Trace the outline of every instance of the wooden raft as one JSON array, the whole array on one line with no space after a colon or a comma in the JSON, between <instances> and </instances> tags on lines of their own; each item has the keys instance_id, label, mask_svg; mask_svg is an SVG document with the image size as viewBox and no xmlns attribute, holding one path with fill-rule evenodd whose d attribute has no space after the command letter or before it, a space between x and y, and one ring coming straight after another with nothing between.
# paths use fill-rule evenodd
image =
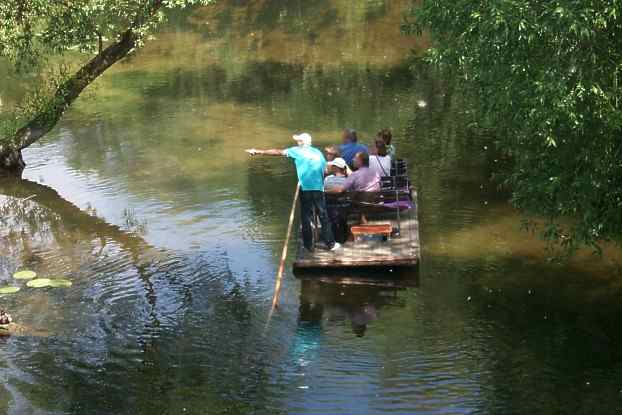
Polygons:
<instances>
[{"instance_id":1,"label":"wooden raft","mask_svg":"<svg viewBox=\"0 0 622 415\"><path fill-rule=\"evenodd\" d=\"M415 208L401 211L401 231L399 236L392 236L386 240L369 240L347 241L340 250L333 252L325 250L319 247L311 253L302 248L302 241L299 239L297 257L293 265L294 271L346 268L379 268L415 267L419 265L420 253L419 228L417 209L417 197L416 192L412 192L412 198ZM393 228L397 228L396 214L384 214L369 219L368 225L380 225L390 223Z\"/></svg>"}]
</instances>

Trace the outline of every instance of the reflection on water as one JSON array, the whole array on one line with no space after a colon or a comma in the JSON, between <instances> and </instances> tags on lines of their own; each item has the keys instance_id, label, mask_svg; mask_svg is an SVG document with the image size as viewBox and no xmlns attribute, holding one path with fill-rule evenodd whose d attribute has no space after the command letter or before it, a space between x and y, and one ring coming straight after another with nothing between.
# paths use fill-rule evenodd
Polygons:
<instances>
[{"instance_id":1,"label":"reflection on water","mask_svg":"<svg viewBox=\"0 0 622 415\"><path fill-rule=\"evenodd\" d=\"M351 286L340 284L335 281L322 282L312 278L303 280L301 286L300 309L299 320L306 325L321 325L323 320L346 319L350 323L353 333L359 337L364 337L368 324L378 319L378 309L385 305L395 306L399 301L398 290L403 289L390 286L383 288L377 288L372 285ZM380 283L384 280L378 279Z\"/></svg>"},{"instance_id":2,"label":"reflection on water","mask_svg":"<svg viewBox=\"0 0 622 415\"><path fill-rule=\"evenodd\" d=\"M75 284L67 289L26 289L0 300L26 329L20 335L1 339L0 410L15 413L405 413L615 413L622 402L622 341L615 323L621 314L620 251L608 247L604 260L582 253L564 265L547 261L546 247L532 235L519 231L519 217L487 180L496 162L487 135L469 130L470 111L448 84L423 67L411 72L404 58L412 47L419 50L426 40L399 37L400 15L410 1L306 1L260 0L225 2L178 16L151 45L98 80L93 97L81 99L46 140L26 152L26 180L0 180L0 284L15 283L11 276L16 269L29 268L43 276L68 277ZM301 281L287 274L280 308L265 330L275 274L295 183L292 167L286 160L258 159L249 164L243 148L291 145L291 133L308 129L320 145L334 142L345 125L357 128L367 142L380 127L392 126L400 155L407 159L419 193L423 259L419 274L400 281L376 273L361 286L330 282L329 275ZM7 106L20 95L19 84L0 79L0 95Z\"/></svg>"}]
</instances>

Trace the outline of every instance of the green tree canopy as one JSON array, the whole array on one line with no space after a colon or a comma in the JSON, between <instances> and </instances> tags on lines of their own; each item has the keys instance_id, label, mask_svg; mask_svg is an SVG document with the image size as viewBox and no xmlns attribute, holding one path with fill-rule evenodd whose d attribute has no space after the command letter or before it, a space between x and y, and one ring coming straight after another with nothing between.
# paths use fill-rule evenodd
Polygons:
<instances>
[{"instance_id":1,"label":"green tree canopy","mask_svg":"<svg viewBox=\"0 0 622 415\"><path fill-rule=\"evenodd\" d=\"M622 113L619 80L622 67L622 0L424 0L413 7L412 23L406 24L406 31L430 30L434 39L434 47L428 56L431 61L456 75L477 106L481 123L495 129L498 147L510 161L499 175L513 193L513 204L526 212L543 216L549 220L544 235L571 247L586 244L598 248L598 241L611 240L620 241L622 234Z\"/></svg>"},{"instance_id":2,"label":"green tree canopy","mask_svg":"<svg viewBox=\"0 0 622 415\"><path fill-rule=\"evenodd\" d=\"M7 60L15 71L29 74L37 85L12 114L0 114L0 169L21 173L24 166L20 151L35 142L53 128L64 112L88 85L112 65L142 45L148 34L165 18L165 10L209 3L213 0L3 0L0 4L0 56ZM69 72L60 65L59 57L72 50L82 58L83 64L75 73Z\"/></svg>"}]
</instances>

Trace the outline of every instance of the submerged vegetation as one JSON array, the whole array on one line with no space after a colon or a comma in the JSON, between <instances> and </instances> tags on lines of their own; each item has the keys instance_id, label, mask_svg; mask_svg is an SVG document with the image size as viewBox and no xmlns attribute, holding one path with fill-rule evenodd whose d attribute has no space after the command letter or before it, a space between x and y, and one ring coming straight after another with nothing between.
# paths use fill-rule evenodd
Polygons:
<instances>
[{"instance_id":1,"label":"submerged vegetation","mask_svg":"<svg viewBox=\"0 0 622 415\"><path fill-rule=\"evenodd\" d=\"M622 237L622 94L619 86L622 66L622 2L613 0L597 1L564 1L504 0L484 1L426 0L415 4L405 28L409 33L431 30L435 43L427 59L455 77L476 106L479 127L493 129L502 162L497 172L500 182L512 191L512 203L526 213L540 215L548 220L543 230L544 236L569 248L587 245L598 250L601 241L620 241Z\"/></svg>"}]
</instances>

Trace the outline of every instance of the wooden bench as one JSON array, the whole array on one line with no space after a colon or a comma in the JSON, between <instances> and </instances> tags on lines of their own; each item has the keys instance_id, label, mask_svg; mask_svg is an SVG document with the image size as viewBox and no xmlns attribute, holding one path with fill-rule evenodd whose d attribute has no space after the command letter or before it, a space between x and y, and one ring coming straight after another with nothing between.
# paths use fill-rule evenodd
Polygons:
<instances>
[{"instance_id":1,"label":"wooden bench","mask_svg":"<svg viewBox=\"0 0 622 415\"><path fill-rule=\"evenodd\" d=\"M389 222L385 224L376 224L356 225L351 227L350 229L355 241L364 235L382 235L385 239L390 237L392 233L392 226Z\"/></svg>"}]
</instances>

